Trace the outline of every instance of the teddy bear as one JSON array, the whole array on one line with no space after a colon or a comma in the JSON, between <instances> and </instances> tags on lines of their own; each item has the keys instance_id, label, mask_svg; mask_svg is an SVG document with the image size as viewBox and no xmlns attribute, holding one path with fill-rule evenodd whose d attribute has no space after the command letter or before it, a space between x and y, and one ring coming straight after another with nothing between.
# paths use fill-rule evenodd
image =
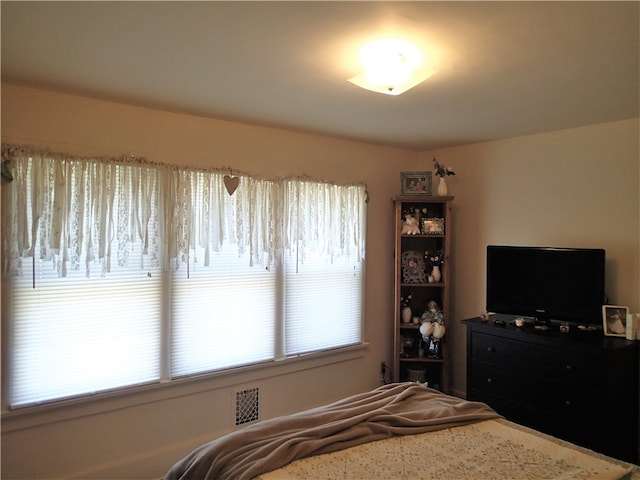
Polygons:
<instances>
[{"instance_id":1,"label":"teddy bear","mask_svg":"<svg viewBox=\"0 0 640 480\"><path fill-rule=\"evenodd\" d=\"M416 219L413 215L409 214L405 214L405 219L403 223L401 234L405 235L412 235L420 233L419 225Z\"/></svg>"}]
</instances>

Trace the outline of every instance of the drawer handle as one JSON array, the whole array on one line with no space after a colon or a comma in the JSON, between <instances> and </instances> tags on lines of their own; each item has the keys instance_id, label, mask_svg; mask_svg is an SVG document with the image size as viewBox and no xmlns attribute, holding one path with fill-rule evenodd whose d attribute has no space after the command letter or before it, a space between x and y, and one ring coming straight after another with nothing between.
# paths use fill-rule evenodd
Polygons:
<instances>
[{"instance_id":1,"label":"drawer handle","mask_svg":"<svg viewBox=\"0 0 640 480\"><path fill-rule=\"evenodd\" d=\"M487 351L491 353L495 352L495 348L491 346L490 345L487 349Z\"/></svg>"},{"instance_id":2,"label":"drawer handle","mask_svg":"<svg viewBox=\"0 0 640 480\"><path fill-rule=\"evenodd\" d=\"M572 371L573 368L572 365L566 365L566 371Z\"/></svg>"},{"instance_id":3,"label":"drawer handle","mask_svg":"<svg viewBox=\"0 0 640 480\"><path fill-rule=\"evenodd\" d=\"M567 407L571 407L572 405L571 401L569 400L565 400L565 406Z\"/></svg>"},{"instance_id":4,"label":"drawer handle","mask_svg":"<svg viewBox=\"0 0 640 480\"><path fill-rule=\"evenodd\" d=\"M491 384L494 381L493 378L489 377L487 379L487 383Z\"/></svg>"}]
</instances>

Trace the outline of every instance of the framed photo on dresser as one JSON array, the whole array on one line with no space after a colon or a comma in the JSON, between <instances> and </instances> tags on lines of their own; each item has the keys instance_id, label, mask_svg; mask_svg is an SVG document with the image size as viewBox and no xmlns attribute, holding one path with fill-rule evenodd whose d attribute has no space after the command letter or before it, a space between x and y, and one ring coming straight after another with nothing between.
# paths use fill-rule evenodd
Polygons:
<instances>
[{"instance_id":1,"label":"framed photo on dresser","mask_svg":"<svg viewBox=\"0 0 640 480\"><path fill-rule=\"evenodd\" d=\"M603 331L606 336L626 337L626 324L628 311L628 307L615 305L603 305L602 309L603 315Z\"/></svg>"}]
</instances>

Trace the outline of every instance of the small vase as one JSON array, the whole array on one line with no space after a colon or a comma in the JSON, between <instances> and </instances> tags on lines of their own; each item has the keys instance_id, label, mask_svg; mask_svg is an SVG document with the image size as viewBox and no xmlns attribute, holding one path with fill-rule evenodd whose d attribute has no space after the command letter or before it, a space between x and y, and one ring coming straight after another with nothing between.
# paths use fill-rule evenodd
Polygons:
<instances>
[{"instance_id":1,"label":"small vase","mask_svg":"<svg viewBox=\"0 0 640 480\"><path fill-rule=\"evenodd\" d=\"M401 311L401 315L403 323L410 323L412 318L412 311L410 307L408 306L404 306Z\"/></svg>"},{"instance_id":2,"label":"small vase","mask_svg":"<svg viewBox=\"0 0 640 480\"><path fill-rule=\"evenodd\" d=\"M445 177L439 177L438 191L438 195L441 196L446 196L448 192L448 188L447 186Z\"/></svg>"},{"instance_id":3,"label":"small vase","mask_svg":"<svg viewBox=\"0 0 640 480\"><path fill-rule=\"evenodd\" d=\"M439 265L434 265L432 270L431 275L433 278L435 283L441 282L440 281L442 277L441 271Z\"/></svg>"}]
</instances>

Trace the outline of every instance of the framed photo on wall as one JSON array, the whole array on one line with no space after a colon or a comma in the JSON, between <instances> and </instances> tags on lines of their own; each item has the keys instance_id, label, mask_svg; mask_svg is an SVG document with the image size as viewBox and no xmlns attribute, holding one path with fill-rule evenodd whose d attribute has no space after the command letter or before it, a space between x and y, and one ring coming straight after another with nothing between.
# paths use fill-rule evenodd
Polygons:
<instances>
[{"instance_id":1,"label":"framed photo on wall","mask_svg":"<svg viewBox=\"0 0 640 480\"><path fill-rule=\"evenodd\" d=\"M431 195L431 172L401 172L401 195Z\"/></svg>"},{"instance_id":2,"label":"framed photo on wall","mask_svg":"<svg viewBox=\"0 0 640 480\"><path fill-rule=\"evenodd\" d=\"M628 307L615 305L603 305L602 309L603 313L603 331L606 336L626 337L626 324L628 311Z\"/></svg>"}]
</instances>

